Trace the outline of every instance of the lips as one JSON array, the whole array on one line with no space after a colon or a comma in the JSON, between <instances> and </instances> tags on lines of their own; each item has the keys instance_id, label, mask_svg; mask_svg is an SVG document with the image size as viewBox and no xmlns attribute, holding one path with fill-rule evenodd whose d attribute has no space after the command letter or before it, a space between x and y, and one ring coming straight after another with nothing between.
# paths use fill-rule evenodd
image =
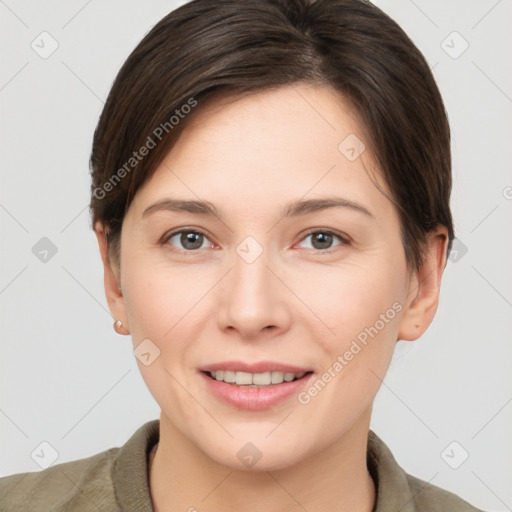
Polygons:
<instances>
[{"instance_id":1,"label":"lips","mask_svg":"<svg viewBox=\"0 0 512 512\"><path fill-rule=\"evenodd\" d=\"M310 369L301 367L273 362L245 363L238 361L222 362L200 368L200 374L208 389L214 396L222 401L238 408L256 411L270 408L296 395L306 385L313 373Z\"/></svg>"}]
</instances>

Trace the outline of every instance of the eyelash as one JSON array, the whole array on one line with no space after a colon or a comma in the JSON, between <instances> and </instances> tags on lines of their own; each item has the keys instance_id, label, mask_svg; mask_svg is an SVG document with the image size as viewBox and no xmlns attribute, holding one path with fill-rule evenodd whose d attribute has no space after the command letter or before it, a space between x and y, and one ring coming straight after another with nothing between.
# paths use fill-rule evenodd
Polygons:
<instances>
[{"instance_id":1,"label":"eyelash","mask_svg":"<svg viewBox=\"0 0 512 512\"><path fill-rule=\"evenodd\" d=\"M309 249L317 252L318 253L327 254L332 252L341 246L345 246L350 244L348 237L337 231L330 229L322 229L314 228L305 233L299 241L300 243L312 234L320 233L334 236L338 238L341 243L325 250L315 249ZM163 236L160 243L163 246L169 246L173 248L171 250L181 253L193 254L199 252L199 249L193 250L189 250L177 249L169 244L169 240L176 235L183 233L188 233L201 234L208 240L210 240L208 234L201 230L196 228L192 229L182 228L181 229L174 231Z\"/></svg>"}]
</instances>

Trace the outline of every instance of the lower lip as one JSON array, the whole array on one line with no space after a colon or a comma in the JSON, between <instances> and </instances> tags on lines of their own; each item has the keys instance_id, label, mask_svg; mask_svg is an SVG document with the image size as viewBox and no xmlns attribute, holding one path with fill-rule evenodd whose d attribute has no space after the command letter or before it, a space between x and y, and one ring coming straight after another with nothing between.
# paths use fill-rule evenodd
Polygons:
<instances>
[{"instance_id":1,"label":"lower lip","mask_svg":"<svg viewBox=\"0 0 512 512\"><path fill-rule=\"evenodd\" d=\"M297 395L312 375L310 374L306 375L300 379L294 381L262 387L258 387L240 386L215 380L204 373L200 372L206 384L210 390L216 397L229 404L238 408L255 411L267 409L276 406L292 396Z\"/></svg>"}]
</instances>

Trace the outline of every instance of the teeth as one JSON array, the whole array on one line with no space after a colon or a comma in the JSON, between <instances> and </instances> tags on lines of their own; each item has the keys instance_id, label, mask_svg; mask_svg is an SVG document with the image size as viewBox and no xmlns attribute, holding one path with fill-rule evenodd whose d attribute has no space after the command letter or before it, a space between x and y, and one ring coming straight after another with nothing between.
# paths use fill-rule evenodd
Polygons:
<instances>
[{"instance_id":1,"label":"teeth","mask_svg":"<svg viewBox=\"0 0 512 512\"><path fill-rule=\"evenodd\" d=\"M252 377L252 384L256 385L267 386L271 384L271 373L269 372L264 372L266 373L261 373L253 374Z\"/></svg>"},{"instance_id":2,"label":"teeth","mask_svg":"<svg viewBox=\"0 0 512 512\"><path fill-rule=\"evenodd\" d=\"M244 372L238 371L236 373L236 384L239 385L251 385L253 382L252 374Z\"/></svg>"},{"instance_id":3,"label":"teeth","mask_svg":"<svg viewBox=\"0 0 512 512\"><path fill-rule=\"evenodd\" d=\"M273 384L277 384L282 383L284 379L283 378L284 375L283 372L275 371L271 373L271 383Z\"/></svg>"},{"instance_id":4,"label":"teeth","mask_svg":"<svg viewBox=\"0 0 512 512\"><path fill-rule=\"evenodd\" d=\"M222 374L222 371L216 373L216 379L218 380L222 380L225 382L229 383L233 383L236 381L235 372L231 371L225 371L224 374L223 378L218 378L223 376L221 375L219 377L217 376L220 372Z\"/></svg>"},{"instance_id":5,"label":"teeth","mask_svg":"<svg viewBox=\"0 0 512 512\"><path fill-rule=\"evenodd\" d=\"M282 372L278 371L259 373L251 373L239 371L218 370L208 373L216 380L221 381L242 386L268 386L274 384L280 384L283 382L290 382L296 379L302 378L305 374L305 372L296 374L289 372Z\"/></svg>"}]
</instances>

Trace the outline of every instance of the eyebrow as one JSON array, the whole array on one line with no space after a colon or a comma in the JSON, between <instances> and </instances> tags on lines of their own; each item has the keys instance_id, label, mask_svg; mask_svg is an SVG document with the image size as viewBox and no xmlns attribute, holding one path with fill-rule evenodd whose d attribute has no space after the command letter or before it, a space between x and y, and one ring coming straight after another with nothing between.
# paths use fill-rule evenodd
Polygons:
<instances>
[{"instance_id":1,"label":"eyebrow","mask_svg":"<svg viewBox=\"0 0 512 512\"><path fill-rule=\"evenodd\" d=\"M282 217L287 218L292 217L303 216L311 213L333 208L347 208L373 218L375 217L369 210L362 205L348 199L337 197L329 197L325 198L293 201L285 206L282 212ZM223 220L221 212L211 203L207 201L191 200L185 200L165 198L147 207L142 214L142 219L158 211L164 211L185 212L202 215L216 217Z\"/></svg>"}]
</instances>

